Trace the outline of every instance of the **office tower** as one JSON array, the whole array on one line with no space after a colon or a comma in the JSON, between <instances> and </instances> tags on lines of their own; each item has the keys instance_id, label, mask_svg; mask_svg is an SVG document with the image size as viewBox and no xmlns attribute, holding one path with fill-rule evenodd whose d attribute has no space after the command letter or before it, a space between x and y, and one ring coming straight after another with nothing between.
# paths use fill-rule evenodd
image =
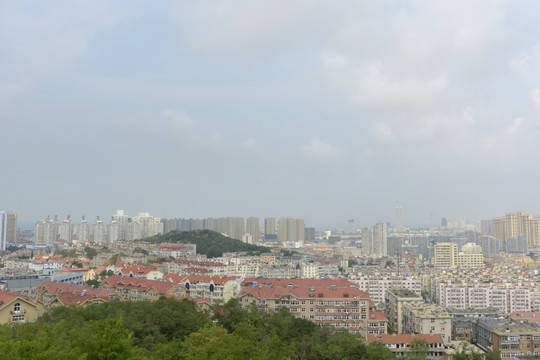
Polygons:
<instances>
[{"instance_id":1,"label":"office tower","mask_svg":"<svg viewBox=\"0 0 540 360\"><path fill-rule=\"evenodd\" d=\"M304 219L298 218L279 218L278 237L281 242L296 242L305 240L305 230Z\"/></svg>"},{"instance_id":2,"label":"office tower","mask_svg":"<svg viewBox=\"0 0 540 360\"><path fill-rule=\"evenodd\" d=\"M2 211L1 213L0 211L0 250L6 250L7 238L7 216L6 212Z\"/></svg>"},{"instance_id":3,"label":"office tower","mask_svg":"<svg viewBox=\"0 0 540 360\"><path fill-rule=\"evenodd\" d=\"M45 246L49 246L53 244L57 240L58 236L58 225L56 216L52 220L48 215L47 219L40 220L36 224L35 237L36 245Z\"/></svg>"},{"instance_id":4,"label":"office tower","mask_svg":"<svg viewBox=\"0 0 540 360\"><path fill-rule=\"evenodd\" d=\"M105 234L105 227L103 223L98 216L96 220L96 223L92 225L91 232L91 237L94 242L100 244L104 242Z\"/></svg>"},{"instance_id":5,"label":"office tower","mask_svg":"<svg viewBox=\"0 0 540 360\"><path fill-rule=\"evenodd\" d=\"M257 243L259 239L259 218L257 217L251 217L246 220L246 233L248 233L251 235L253 243Z\"/></svg>"},{"instance_id":6,"label":"office tower","mask_svg":"<svg viewBox=\"0 0 540 360\"><path fill-rule=\"evenodd\" d=\"M348 222L348 233L351 234L355 233L354 219L349 219Z\"/></svg>"},{"instance_id":7,"label":"office tower","mask_svg":"<svg viewBox=\"0 0 540 360\"><path fill-rule=\"evenodd\" d=\"M535 218L531 215L521 211L520 212L508 213L503 217L495 218L493 220L493 233L494 237L500 240L504 245L508 239L522 237L526 237L529 246L540 246L540 219Z\"/></svg>"},{"instance_id":8,"label":"office tower","mask_svg":"<svg viewBox=\"0 0 540 360\"><path fill-rule=\"evenodd\" d=\"M16 244L17 242L17 214L13 212L9 211L8 211L6 215L6 245L11 244Z\"/></svg>"},{"instance_id":9,"label":"office tower","mask_svg":"<svg viewBox=\"0 0 540 360\"><path fill-rule=\"evenodd\" d=\"M264 231L265 235L275 235L276 233L276 227L275 218L273 217L266 217L264 223Z\"/></svg>"},{"instance_id":10,"label":"office tower","mask_svg":"<svg viewBox=\"0 0 540 360\"><path fill-rule=\"evenodd\" d=\"M58 238L59 240L63 240L69 243L71 243L71 242L73 238L73 226L71 222L69 214L66 219L61 223L59 224L58 229Z\"/></svg>"},{"instance_id":11,"label":"office tower","mask_svg":"<svg viewBox=\"0 0 540 360\"><path fill-rule=\"evenodd\" d=\"M76 231L78 240L82 242L89 241L90 239L90 228L87 221L84 216L82 216L81 223L77 226L77 230Z\"/></svg>"},{"instance_id":12,"label":"office tower","mask_svg":"<svg viewBox=\"0 0 540 360\"><path fill-rule=\"evenodd\" d=\"M388 243L387 232L387 226L386 222L379 222L371 227L362 229L362 244L363 254L367 256L371 256L380 257L388 255L387 250Z\"/></svg>"},{"instance_id":13,"label":"office tower","mask_svg":"<svg viewBox=\"0 0 540 360\"><path fill-rule=\"evenodd\" d=\"M434 247L434 262L435 268L450 268L454 267L456 262L458 251L458 245L454 243L443 242L437 243Z\"/></svg>"}]
</instances>

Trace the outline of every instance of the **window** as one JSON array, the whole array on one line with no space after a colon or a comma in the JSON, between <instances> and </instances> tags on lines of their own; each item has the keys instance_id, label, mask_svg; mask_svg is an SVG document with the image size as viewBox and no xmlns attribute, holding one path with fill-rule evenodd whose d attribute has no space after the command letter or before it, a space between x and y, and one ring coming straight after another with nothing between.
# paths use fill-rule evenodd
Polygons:
<instances>
[{"instance_id":1,"label":"window","mask_svg":"<svg viewBox=\"0 0 540 360\"><path fill-rule=\"evenodd\" d=\"M14 312L20 312L21 308L21 307L20 303L15 303L14 306Z\"/></svg>"},{"instance_id":2,"label":"window","mask_svg":"<svg viewBox=\"0 0 540 360\"><path fill-rule=\"evenodd\" d=\"M17 316L13 316L12 321L15 322L23 322L25 321L24 316L25 315L15 315Z\"/></svg>"}]
</instances>

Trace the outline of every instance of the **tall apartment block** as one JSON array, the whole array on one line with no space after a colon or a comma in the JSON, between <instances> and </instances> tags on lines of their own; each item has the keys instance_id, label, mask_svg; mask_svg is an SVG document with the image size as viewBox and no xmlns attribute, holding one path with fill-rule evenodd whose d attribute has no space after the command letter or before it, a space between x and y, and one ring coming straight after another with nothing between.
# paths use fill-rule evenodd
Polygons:
<instances>
[{"instance_id":1,"label":"tall apartment block","mask_svg":"<svg viewBox=\"0 0 540 360\"><path fill-rule=\"evenodd\" d=\"M504 245L508 239L514 239L520 237L526 237L529 246L540 246L540 219L533 216L522 211L518 212L508 213L503 217L495 218L493 220L493 233L494 237L500 240Z\"/></svg>"},{"instance_id":2,"label":"tall apartment block","mask_svg":"<svg viewBox=\"0 0 540 360\"><path fill-rule=\"evenodd\" d=\"M281 242L296 242L305 240L305 230L304 219L298 218L279 218L279 224L278 237Z\"/></svg>"},{"instance_id":3,"label":"tall apartment block","mask_svg":"<svg viewBox=\"0 0 540 360\"><path fill-rule=\"evenodd\" d=\"M253 243L257 243L259 240L259 218L257 217L251 217L246 220L246 230L245 232L251 235L252 241Z\"/></svg>"},{"instance_id":4,"label":"tall apartment block","mask_svg":"<svg viewBox=\"0 0 540 360\"><path fill-rule=\"evenodd\" d=\"M362 250L364 255L369 256L373 256L380 257L388 255L387 250L387 245L388 241L387 236L387 226L386 222L379 222L371 227L362 229Z\"/></svg>"}]
</instances>

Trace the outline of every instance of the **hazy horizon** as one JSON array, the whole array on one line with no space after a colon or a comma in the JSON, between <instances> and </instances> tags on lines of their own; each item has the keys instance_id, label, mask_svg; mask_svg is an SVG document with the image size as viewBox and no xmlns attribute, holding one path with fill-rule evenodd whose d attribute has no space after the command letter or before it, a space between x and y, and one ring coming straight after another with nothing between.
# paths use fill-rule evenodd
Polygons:
<instances>
[{"instance_id":1,"label":"hazy horizon","mask_svg":"<svg viewBox=\"0 0 540 360\"><path fill-rule=\"evenodd\" d=\"M92 222L97 214L107 221L118 208L133 216L144 211L161 218L196 218L238 216L300 217L316 229L347 228L347 219L354 219L358 227L382 221L395 222L395 202L403 204L403 225L410 227L429 227L430 213L436 226L442 218L466 217L470 224L520 210L540 216L540 167L540 27L538 2L450 1L317 2L307 1L190 1L130 2L14 1L0 3L0 170L0 209L18 212L20 224L32 224L48 215L64 218L69 213L76 224L83 213Z\"/></svg>"}]
</instances>

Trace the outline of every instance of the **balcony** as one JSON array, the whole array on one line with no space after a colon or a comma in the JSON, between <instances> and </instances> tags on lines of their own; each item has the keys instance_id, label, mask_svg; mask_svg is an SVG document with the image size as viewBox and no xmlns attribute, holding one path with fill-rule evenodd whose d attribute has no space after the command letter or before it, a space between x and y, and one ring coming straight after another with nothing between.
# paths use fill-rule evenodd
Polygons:
<instances>
[{"instance_id":1,"label":"balcony","mask_svg":"<svg viewBox=\"0 0 540 360\"><path fill-rule=\"evenodd\" d=\"M23 310L17 311L12 310L11 309L10 314L15 315L22 314L26 314L26 309L21 309Z\"/></svg>"}]
</instances>

